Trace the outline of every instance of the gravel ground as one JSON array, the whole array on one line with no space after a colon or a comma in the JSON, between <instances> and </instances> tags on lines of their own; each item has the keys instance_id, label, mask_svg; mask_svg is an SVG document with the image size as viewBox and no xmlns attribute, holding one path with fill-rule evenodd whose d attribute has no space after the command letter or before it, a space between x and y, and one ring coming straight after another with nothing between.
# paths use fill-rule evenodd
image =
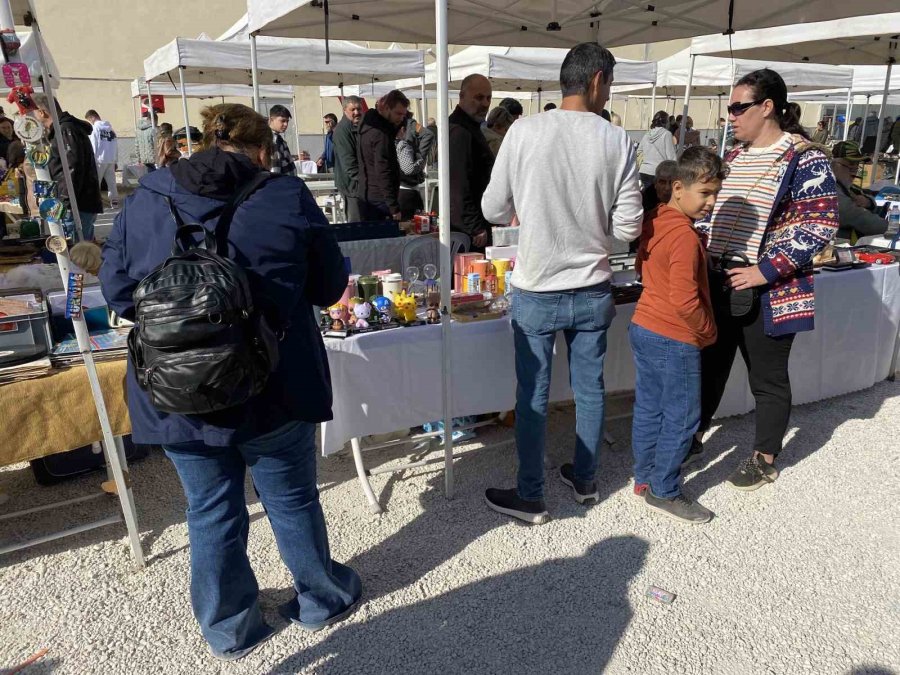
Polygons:
<instances>
[{"instance_id":1,"label":"gravel ground","mask_svg":"<svg viewBox=\"0 0 900 675\"><path fill-rule=\"evenodd\" d=\"M871 390L795 409L777 483L753 493L736 493L722 483L752 438L752 416L727 420L707 437L707 456L687 476L685 489L718 514L708 526L685 526L647 511L630 495L629 420L610 423L618 445L601 459L601 503L588 510L574 503L554 473L572 447L574 415L565 409L551 415L547 500L554 520L540 529L519 525L488 510L481 500L485 487L511 485L515 461L512 443L488 450L467 448L456 462L457 497L444 500L441 471L429 469L376 477L372 483L389 510L379 518L368 514L348 455L320 461L320 483L335 559L351 562L365 581L365 603L353 618L312 636L282 623L273 608L290 596L290 581L261 508L248 490L252 518L250 552L268 618L282 629L273 639L240 663L223 665L209 657L191 615L188 592L189 558L183 496L172 467L158 454L134 466L135 492L149 567L135 574L120 524L0 558L0 668L14 665L44 646L51 652L25 673L429 673L841 673L900 673L900 555L898 519L900 384L882 383ZM0 470L0 491L11 497L0 512L81 493L99 481L97 475L54 490L35 488L27 465ZM73 517L112 512L116 502L102 501L24 522L32 532L60 526ZM645 596L651 584L678 594L668 606ZM371 453L371 466L398 461L398 450ZM481 435L485 442L509 440L510 430L496 428ZM22 532L0 521L0 539L7 541Z\"/></svg>"}]
</instances>

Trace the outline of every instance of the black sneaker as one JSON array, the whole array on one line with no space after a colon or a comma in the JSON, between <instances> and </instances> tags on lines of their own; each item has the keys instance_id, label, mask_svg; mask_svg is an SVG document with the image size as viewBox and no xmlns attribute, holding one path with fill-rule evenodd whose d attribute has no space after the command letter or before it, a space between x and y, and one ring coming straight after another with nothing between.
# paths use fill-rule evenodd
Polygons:
<instances>
[{"instance_id":1,"label":"black sneaker","mask_svg":"<svg viewBox=\"0 0 900 675\"><path fill-rule=\"evenodd\" d=\"M687 455L680 466L684 467L697 460L704 450L703 442L694 437L690 448Z\"/></svg>"},{"instance_id":2,"label":"black sneaker","mask_svg":"<svg viewBox=\"0 0 900 675\"><path fill-rule=\"evenodd\" d=\"M531 524L544 524L550 521L550 517L543 500L533 501L526 501L519 497L516 489L503 490L491 488L485 491L485 501L492 510L518 519Z\"/></svg>"},{"instance_id":3,"label":"black sneaker","mask_svg":"<svg viewBox=\"0 0 900 675\"><path fill-rule=\"evenodd\" d=\"M679 495L673 498L663 498L655 496L649 489L645 495L645 502L648 508L657 511L677 520L692 524L700 524L709 522L714 514L697 502L691 500L683 495Z\"/></svg>"},{"instance_id":4,"label":"black sneaker","mask_svg":"<svg viewBox=\"0 0 900 675\"><path fill-rule=\"evenodd\" d=\"M596 481L586 483L575 478L574 467L572 463L565 463L560 468L560 476L562 483L572 488L575 500L580 504L584 504L588 502L599 502L599 494Z\"/></svg>"},{"instance_id":5,"label":"black sneaker","mask_svg":"<svg viewBox=\"0 0 900 675\"><path fill-rule=\"evenodd\" d=\"M745 491L753 491L767 484L772 483L778 478L779 473L776 467L758 456L753 456L744 460L726 481L735 489Z\"/></svg>"}]
</instances>

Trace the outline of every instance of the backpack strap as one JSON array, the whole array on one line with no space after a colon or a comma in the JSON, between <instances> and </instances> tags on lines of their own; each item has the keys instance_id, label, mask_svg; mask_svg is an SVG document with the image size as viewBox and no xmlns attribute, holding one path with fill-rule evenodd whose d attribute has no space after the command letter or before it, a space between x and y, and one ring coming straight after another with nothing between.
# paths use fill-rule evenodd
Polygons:
<instances>
[{"instance_id":1,"label":"backpack strap","mask_svg":"<svg viewBox=\"0 0 900 675\"><path fill-rule=\"evenodd\" d=\"M239 206L267 181L279 175L261 169L252 179L246 183L231 197L219 217L215 230L216 252L223 257L228 257L228 236L232 220Z\"/></svg>"}]
</instances>

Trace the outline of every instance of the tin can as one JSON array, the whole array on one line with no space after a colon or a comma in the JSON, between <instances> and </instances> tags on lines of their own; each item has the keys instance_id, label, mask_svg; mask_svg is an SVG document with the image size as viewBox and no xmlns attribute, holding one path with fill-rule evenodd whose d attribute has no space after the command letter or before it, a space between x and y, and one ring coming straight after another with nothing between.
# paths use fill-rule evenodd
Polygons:
<instances>
[{"instance_id":1,"label":"tin can","mask_svg":"<svg viewBox=\"0 0 900 675\"><path fill-rule=\"evenodd\" d=\"M466 292L471 293L479 293L482 291L481 286L481 278L479 273L472 272L467 275Z\"/></svg>"}]
</instances>

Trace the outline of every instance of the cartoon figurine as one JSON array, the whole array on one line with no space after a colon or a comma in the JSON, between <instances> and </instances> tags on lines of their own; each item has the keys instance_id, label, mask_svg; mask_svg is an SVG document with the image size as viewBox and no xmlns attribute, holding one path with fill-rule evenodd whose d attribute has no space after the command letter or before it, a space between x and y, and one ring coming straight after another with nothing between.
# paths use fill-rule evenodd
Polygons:
<instances>
[{"instance_id":1,"label":"cartoon figurine","mask_svg":"<svg viewBox=\"0 0 900 675\"><path fill-rule=\"evenodd\" d=\"M431 324L437 324L441 322L441 318L439 309L437 304L430 304L426 312L425 319L426 323Z\"/></svg>"},{"instance_id":2,"label":"cartoon figurine","mask_svg":"<svg viewBox=\"0 0 900 675\"><path fill-rule=\"evenodd\" d=\"M337 303L328 308L329 315L332 320L331 329L336 331L345 329L345 323L344 319L346 315L347 307L341 303Z\"/></svg>"},{"instance_id":3,"label":"cartoon figurine","mask_svg":"<svg viewBox=\"0 0 900 675\"><path fill-rule=\"evenodd\" d=\"M348 322L350 326L355 325L357 318L355 314L355 307L365 301L359 297L355 296L348 299L348 313L349 311Z\"/></svg>"},{"instance_id":4,"label":"cartoon figurine","mask_svg":"<svg viewBox=\"0 0 900 675\"><path fill-rule=\"evenodd\" d=\"M367 320L371 315L372 307L368 302L362 301L353 306L353 316L351 317L351 321L357 329L364 329L369 328L369 324Z\"/></svg>"},{"instance_id":5,"label":"cartoon figurine","mask_svg":"<svg viewBox=\"0 0 900 675\"><path fill-rule=\"evenodd\" d=\"M404 289L399 293L394 293L393 298L395 311L399 319L407 324L416 321L416 300L414 295L408 295Z\"/></svg>"},{"instance_id":6,"label":"cartoon figurine","mask_svg":"<svg viewBox=\"0 0 900 675\"><path fill-rule=\"evenodd\" d=\"M389 323L392 318L392 310L391 301L386 297L382 295L377 295L372 298L372 305L378 316L378 322L385 324Z\"/></svg>"}]
</instances>

